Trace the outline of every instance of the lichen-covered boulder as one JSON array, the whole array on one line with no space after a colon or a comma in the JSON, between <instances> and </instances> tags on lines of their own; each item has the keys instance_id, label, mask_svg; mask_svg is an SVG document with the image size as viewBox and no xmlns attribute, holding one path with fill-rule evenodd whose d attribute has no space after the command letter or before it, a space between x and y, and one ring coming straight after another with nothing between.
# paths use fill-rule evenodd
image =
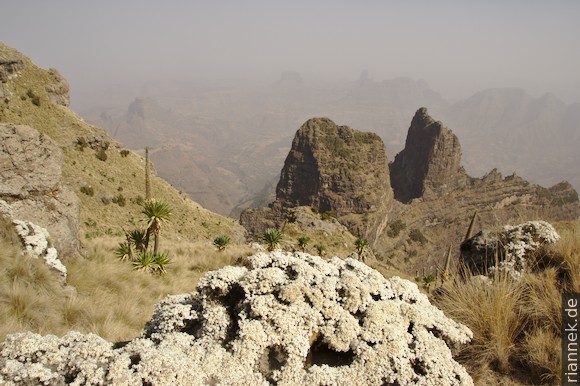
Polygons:
<instances>
[{"instance_id":1,"label":"lichen-covered boulder","mask_svg":"<svg viewBox=\"0 0 580 386\"><path fill-rule=\"evenodd\" d=\"M347 385L360 384L371 385L394 384L465 385L474 384L465 369L453 360L450 347L468 342L473 337L468 328L448 318L428 301L415 284L397 277L386 279L378 272L355 260L333 257L328 261L302 253L271 252L257 254L249 258L247 267L228 267L208 273L201 279L195 292L167 297L157 305L141 336L124 345L105 344L94 337L76 338L83 346L93 339L100 357L69 345L57 344L71 338L42 337L32 333L11 335L0 347L0 381L22 384L40 383L40 377L57 383L64 379L68 382L103 384L201 385L205 384L242 385ZM26 346L24 356L18 353Z\"/></svg>"},{"instance_id":2,"label":"lichen-covered boulder","mask_svg":"<svg viewBox=\"0 0 580 386\"><path fill-rule=\"evenodd\" d=\"M559 240L560 236L551 224L545 221L530 221L514 226L506 224L500 232L481 231L472 237L463 241L460 248L463 264L473 272L493 276L499 273L507 274L512 278L517 280L528 267L530 257L540 249Z\"/></svg>"}]
</instances>

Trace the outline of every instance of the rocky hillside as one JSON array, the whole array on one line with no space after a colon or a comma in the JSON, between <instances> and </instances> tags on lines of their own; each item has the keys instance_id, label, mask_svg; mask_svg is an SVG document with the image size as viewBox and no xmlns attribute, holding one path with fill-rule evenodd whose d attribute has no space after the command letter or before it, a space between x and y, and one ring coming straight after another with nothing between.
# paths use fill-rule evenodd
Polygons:
<instances>
[{"instance_id":1,"label":"rocky hillside","mask_svg":"<svg viewBox=\"0 0 580 386\"><path fill-rule=\"evenodd\" d=\"M555 220L577 219L580 215L580 207L577 193L569 183L563 182L548 188L533 184L514 174L504 178L495 168L482 178L469 177L461 165L461 148L458 138L440 122L433 119L423 107L415 113L410 126L405 147L390 165L390 180L385 166L386 158L384 147L378 136L337 125L328 119L315 118L308 121L297 131L276 189L276 198L268 208L251 209L243 212L240 220L250 233L260 233L268 226L279 226L296 221L292 208L308 206L333 215L354 234L368 238L378 259L408 272L424 270L433 274L451 245L460 245L470 220L477 211L475 229L486 228L536 219Z\"/></svg>"},{"instance_id":2,"label":"rocky hillside","mask_svg":"<svg viewBox=\"0 0 580 386\"><path fill-rule=\"evenodd\" d=\"M447 101L424 81L405 78L378 81L363 73L357 81L328 84L317 84L294 73L286 73L276 82L266 85L222 83L218 84L199 84L177 83L152 84L129 90L118 90L105 96L103 104L83 113L87 120L107 130L131 149L141 149L145 141L156 147L152 156L161 176L207 208L237 218L244 208L260 206L257 202L274 196L276 183L296 129L310 117L324 116L359 130L374 132L382 138L389 154L394 155L404 148L410 119L419 106L426 106L460 138L463 152L463 166L470 175L480 177L495 167L504 174L516 173L531 181L548 187L564 179L580 190L580 175L578 171L580 104L566 104L550 94L535 98L518 89L497 89L481 91L466 99L453 103Z\"/></svg>"},{"instance_id":3,"label":"rocky hillside","mask_svg":"<svg viewBox=\"0 0 580 386\"><path fill-rule=\"evenodd\" d=\"M140 210L138 203L145 195L145 160L109 137L105 131L88 124L68 108L68 85L56 70L43 70L12 48L0 43L0 124L2 142L0 158L0 198L21 210L22 216L49 225L60 221L80 235L80 241L104 235L122 235L122 228L139 226ZM227 233L241 240L244 230L233 221L206 210L159 178L152 176L152 196L166 200L175 208L171 225L166 229L169 240L212 240L216 234Z\"/></svg>"},{"instance_id":4,"label":"rocky hillside","mask_svg":"<svg viewBox=\"0 0 580 386\"><path fill-rule=\"evenodd\" d=\"M405 149L400 152L390 166L391 177L395 198L407 204L396 206L390 215L391 221L381 239L380 247L385 256L398 266L406 266L408 271L426 269L434 275L436 266L441 266L445 253L451 245L459 245L462 241L471 218L477 213L475 224L476 230L529 220L542 219L550 221L557 220L572 220L580 218L580 207L577 193L569 183L564 181L548 188L533 184L514 174L504 178L495 168L481 178L469 177L461 166L461 148L457 137L449 130L429 116L425 108L421 108L416 113L409 128Z\"/></svg>"}]
</instances>

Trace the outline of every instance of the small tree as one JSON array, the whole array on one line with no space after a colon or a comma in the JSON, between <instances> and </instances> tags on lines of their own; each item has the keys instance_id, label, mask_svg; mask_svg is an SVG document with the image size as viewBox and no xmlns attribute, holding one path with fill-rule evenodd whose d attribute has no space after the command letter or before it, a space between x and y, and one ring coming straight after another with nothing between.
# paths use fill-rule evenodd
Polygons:
<instances>
[{"instance_id":1,"label":"small tree","mask_svg":"<svg viewBox=\"0 0 580 386\"><path fill-rule=\"evenodd\" d=\"M262 238L265 243L266 243L268 247L267 246L268 251L272 251L279 245L282 236L280 231L278 229L274 228L268 228L264 234Z\"/></svg>"},{"instance_id":2,"label":"small tree","mask_svg":"<svg viewBox=\"0 0 580 386\"><path fill-rule=\"evenodd\" d=\"M324 255L326 251L326 247L324 245L320 244L315 244L314 247L317 251L320 257Z\"/></svg>"},{"instance_id":3,"label":"small tree","mask_svg":"<svg viewBox=\"0 0 580 386\"><path fill-rule=\"evenodd\" d=\"M137 229L132 231L128 233L128 239L135 247L138 252L141 252L146 250L146 232L142 230Z\"/></svg>"},{"instance_id":4,"label":"small tree","mask_svg":"<svg viewBox=\"0 0 580 386\"><path fill-rule=\"evenodd\" d=\"M227 245L229 245L231 241L230 237L226 235L219 235L213 240L213 245L217 247L217 248L220 252L226 249Z\"/></svg>"},{"instance_id":5,"label":"small tree","mask_svg":"<svg viewBox=\"0 0 580 386\"><path fill-rule=\"evenodd\" d=\"M359 236L355 241L355 245L357 252L359 256L362 255L363 251L368 247L368 243L367 240Z\"/></svg>"},{"instance_id":6,"label":"small tree","mask_svg":"<svg viewBox=\"0 0 580 386\"><path fill-rule=\"evenodd\" d=\"M302 235L297 239L300 249L301 247L302 252L305 252L306 247L309 243L311 239L310 238L310 237L306 235Z\"/></svg>"},{"instance_id":7,"label":"small tree","mask_svg":"<svg viewBox=\"0 0 580 386\"><path fill-rule=\"evenodd\" d=\"M155 199L149 199L151 200L146 200L141 204L142 208L142 212L146 217L147 224L146 237L146 248L148 247L151 234L155 235L153 254L157 255L159 243L159 237L162 223L170 221L172 210L171 206L166 201Z\"/></svg>"}]
</instances>

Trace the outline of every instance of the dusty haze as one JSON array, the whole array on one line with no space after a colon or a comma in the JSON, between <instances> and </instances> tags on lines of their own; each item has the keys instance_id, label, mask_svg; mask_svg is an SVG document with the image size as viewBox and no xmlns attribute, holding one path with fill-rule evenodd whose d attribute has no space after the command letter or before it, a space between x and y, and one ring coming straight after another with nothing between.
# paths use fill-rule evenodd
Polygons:
<instances>
[{"instance_id":1,"label":"dusty haze","mask_svg":"<svg viewBox=\"0 0 580 386\"><path fill-rule=\"evenodd\" d=\"M212 82L229 79L271 82L277 80L282 71L298 71L307 81L354 80L366 69L376 81L401 76L426 80L447 99L465 98L482 89L496 87L521 87L536 97L550 91L566 102L580 102L580 22L580 1L489 1L483 2L435 1L307 1L281 2L251 0L242 2L174 1L104 1L94 2L22 0L5 2L2 7L0 39L29 56L40 66L57 68L71 83L72 108L81 110L103 102L112 89L125 90L148 81L180 80Z\"/></svg>"}]
</instances>

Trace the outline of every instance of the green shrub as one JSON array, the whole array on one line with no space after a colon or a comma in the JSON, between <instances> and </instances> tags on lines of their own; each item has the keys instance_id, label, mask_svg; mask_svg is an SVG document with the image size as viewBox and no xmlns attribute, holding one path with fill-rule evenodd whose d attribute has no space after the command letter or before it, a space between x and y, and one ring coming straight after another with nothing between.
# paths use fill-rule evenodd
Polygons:
<instances>
[{"instance_id":1,"label":"green shrub","mask_svg":"<svg viewBox=\"0 0 580 386\"><path fill-rule=\"evenodd\" d=\"M398 219L391 223L390 223L388 228L387 233L388 236L393 238L398 236L402 230L406 229L406 224L400 219Z\"/></svg>"},{"instance_id":2,"label":"green shrub","mask_svg":"<svg viewBox=\"0 0 580 386\"><path fill-rule=\"evenodd\" d=\"M409 234L409 238L414 242L418 242L423 245L424 244L428 241L425 236L424 236L420 230L415 228L416 229L412 229Z\"/></svg>"},{"instance_id":3,"label":"green shrub","mask_svg":"<svg viewBox=\"0 0 580 386\"><path fill-rule=\"evenodd\" d=\"M268 228L262 237L263 241L266 243L268 247L267 246L268 251L272 251L279 245L282 236L280 231L278 229L272 228Z\"/></svg>"},{"instance_id":4,"label":"green shrub","mask_svg":"<svg viewBox=\"0 0 580 386\"><path fill-rule=\"evenodd\" d=\"M34 105L39 106L40 106L41 102L40 101L40 97L34 93L31 89L28 89L27 94L26 94L31 100ZM21 98L22 100L26 99L23 95Z\"/></svg>"},{"instance_id":5,"label":"green shrub","mask_svg":"<svg viewBox=\"0 0 580 386\"><path fill-rule=\"evenodd\" d=\"M126 201L125 197L121 194L118 194L118 195L112 198L113 203L115 203L121 207L123 207L126 205Z\"/></svg>"},{"instance_id":6,"label":"green shrub","mask_svg":"<svg viewBox=\"0 0 580 386\"><path fill-rule=\"evenodd\" d=\"M152 252L147 251L143 251L136 254L135 261L131 264L133 264L134 269L141 270L148 272L155 272L156 266L155 257Z\"/></svg>"},{"instance_id":7,"label":"green shrub","mask_svg":"<svg viewBox=\"0 0 580 386\"><path fill-rule=\"evenodd\" d=\"M306 247L310 241L311 240L309 236L305 235L301 235L297 240L299 245L303 252L305 252Z\"/></svg>"},{"instance_id":8,"label":"green shrub","mask_svg":"<svg viewBox=\"0 0 580 386\"><path fill-rule=\"evenodd\" d=\"M171 263L171 260L167 252L159 252L161 253L154 254L154 260L155 268L156 272L163 274L167 272L166 271L165 267Z\"/></svg>"},{"instance_id":9,"label":"green shrub","mask_svg":"<svg viewBox=\"0 0 580 386\"><path fill-rule=\"evenodd\" d=\"M89 196L94 196L94 191L93 187L89 185L84 185L86 186L81 186L80 191L85 194Z\"/></svg>"},{"instance_id":10,"label":"green shrub","mask_svg":"<svg viewBox=\"0 0 580 386\"><path fill-rule=\"evenodd\" d=\"M355 241L355 246L358 254L360 255L368 246L368 241L365 239L361 237L358 237Z\"/></svg>"},{"instance_id":11,"label":"green shrub","mask_svg":"<svg viewBox=\"0 0 580 386\"><path fill-rule=\"evenodd\" d=\"M120 155L123 157L127 157L129 155L130 151L126 149L120 151Z\"/></svg>"},{"instance_id":12,"label":"green shrub","mask_svg":"<svg viewBox=\"0 0 580 386\"><path fill-rule=\"evenodd\" d=\"M324 245L320 244L315 244L314 247L317 251L320 257L324 255L326 251L326 247Z\"/></svg>"},{"instance_id":13,"label":"green shrub","mask_svg":"<svg viewBox=\"0 0 580 386\"><path fill-rule=\"evenodd\" d=\"M88 144L85 138L86 137L78 137L75 144L80 149L78 150L84 151L85 148L88 147Z\"/></svg>"},{"instance_id":14,"label":"green shrub","mask_svg":"<svg viewBox=\"0 0 580 386\"><path fill-rule=\"evenodd\" d=\"M216 246L219 251L222 251L226 249L227 245L229 245L231 241L230 237L226 235L219 235L213 240L213 245Z\"/></svg>"},{"instance_id":15,"label":"green shrub","mask_svg":"<svg viewBox=\"0 0 580 386\"><path fill-rule=\"evenodd\" d=\"M124 261L124 260L129 259L130 255L130 245L126 242L121 242L115 250L115 255Z\"/></svg>"},{"instance_id":16,"label":"green shrub","mask_svg":"<svg viewBox=\"0 0 580 386\"><path fill-rule=\"evenodd\" d=\"M336 218L337 216L337 215L336 211L330 210L321 214L321 219L325 221L329 220L332 218Z\"/></svg>"},{"instance_id":17,"label":"green shrub","mask_svg":"<svg viewBox=\"0 0 580 386\"><path fill-rule=\"evenodd\" d=\"M105 161L106 161L108 157L105 150L104 149L97 151L95 154L96 158L104 162Z\"/></svg>"}]
</instances>

